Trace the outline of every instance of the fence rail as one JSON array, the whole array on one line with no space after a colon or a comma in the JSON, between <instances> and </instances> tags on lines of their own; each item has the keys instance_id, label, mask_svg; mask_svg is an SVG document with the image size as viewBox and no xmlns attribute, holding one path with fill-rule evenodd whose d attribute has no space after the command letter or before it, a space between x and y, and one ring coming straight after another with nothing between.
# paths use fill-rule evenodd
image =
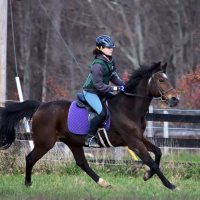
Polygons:
<instances>
[{"instance_id":1,"label":"fence rail","mask_svg":"<svg viewBox=\"0 0 200 200\"><path fill-rule=\"evenodd\" d=\"M146 138L157 146L162 147L169 147L174 148L172 147L185 148L200 148L200 139L182 138L171 138L153 137L148 137ZM17 138L17 140L32 140L30 133L18 133Z\"/></svg>"},{"instance_id":2,"label":"fence rail","mask_svg":"<svg viewBox=\"0 0 200 200\"><path fill-rule=\"evenodd\" d=\"M146 120L148 121L152 121L169 122L173 122L190 123L200 123L200 115L188 115L172 114L164 114L152 113L148 113L146 116Z\"/></svg>"},{"instance_id":3,"label":"fence rail","mask_svg":"<svg viewBox=\"0 0 200 200\"><path fill-rule=\"evenodd\" d=\"M147 126L145 133L148 139L156 145L160 147L169 147L192 148L200 148L200 110L190 110L168 109L154 109L150 105L149 113L146 114ZM30 120L28 121L23 120L16 126L17 134L17 140L31 140L31 136L30 132L26 133L29 128L31 131L31 124ZM185 127L181 127L183 123ZM154 126L158 124L160 126ZM28 129L26 128L28 124Z\"/></svg>"}]
</instances>

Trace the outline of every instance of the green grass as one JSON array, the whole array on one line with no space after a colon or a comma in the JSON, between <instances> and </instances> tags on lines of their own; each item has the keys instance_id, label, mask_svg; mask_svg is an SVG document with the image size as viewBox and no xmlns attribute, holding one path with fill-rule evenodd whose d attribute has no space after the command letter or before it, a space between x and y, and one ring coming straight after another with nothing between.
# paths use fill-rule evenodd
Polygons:
<instances>
[{"instance_id":1,"label":"green grass","mask_svg":"<svg viewBox=\"0 0 200 200\"><path fill-rule=\"evenodd\" d=\"M200 153L198 152L175 152L177 153L163 155L162 160L162 161L173 162L185 162L200 163Z\"/></svg>"},{"instance_id":2,"label":"green grass","mask_svg":"<svg viewBox=\"0 0 200 200\"><path fill-rule=\"evenodd\" d=\"M61 200L68 199L72 200L75 199L83 199L88 200L99 199L111 200L134 199L136 200L151 199L158 200L156 199L169 200L185 200L196 200L200 199L200 182L196 180L192 179L182 180L171 180L179 187L175 191L171 191L166 188L162 185L160 181L157 177L153 177L150 181L144 182L141 177L134 178L136 177L121 176L115 177L111 175L103 174L104 179L105 179L111 183L113 187L111 189L107 189L101 188L96 184L87 176L83 173L78 175L56 175L52 174L48 175L33 175L33 184L31 188L26 188L23 183L24 179L24 175L4 176L0 176L0 199L4 200L5 199L13 200L22 199L30 200L33 199L46 199L44 200L57 199Z\"/></svg>"},{"instance_id":3,"label":"green grass","mask_svg":"<svg viewBox=\"0 0 200 200\"><path fill-rule=\"evenodd\" d=\"M144 171L144 167L139 168L133 164L121 165L108 165L98 166L94 164L90 164L97 174L98 174L107 181L111 183L113 187L109 189L100 188L92 179L76 166L74 162L56 165L56 163L45 161L38 162L34 168L32 178L33 184L31 188L26 188L24 185L24 174L25 166L18 166L15 157L9 158L8 154L1 158L0 173L0 200L62 200L66 199L73 200L105 200L127 200L131 199L136 200L188 200L200 200L200 165L199 167L200 159L199 153L176 153L174 154L164 155L161 162L161 168L164 174L170 181L176 185L178 189L172 191L163 186L161 182L156 175L145 183L142 178ZM194 165L184 165L181 163L186 163L188 162L197 163ZM178 165L177 162L181 162Z\"/></svg>"}]
</instances>

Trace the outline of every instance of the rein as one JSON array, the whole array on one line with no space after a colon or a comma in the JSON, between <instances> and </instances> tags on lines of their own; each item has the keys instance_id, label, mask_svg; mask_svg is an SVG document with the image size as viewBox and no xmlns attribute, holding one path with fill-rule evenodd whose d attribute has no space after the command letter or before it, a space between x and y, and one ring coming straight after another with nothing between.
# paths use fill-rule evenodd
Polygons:
<instances>
[{"instance_id":1,"label":"rein","mask_svg":"<svg viewBox=\"0 0 200 200\"><path fill-rule=\"evenodd\" d=\"M125 92L122 93L128 96L139 97L144 98L151 99L151 97L139 95L131 93Z\"/></svg>"}]
</instances>

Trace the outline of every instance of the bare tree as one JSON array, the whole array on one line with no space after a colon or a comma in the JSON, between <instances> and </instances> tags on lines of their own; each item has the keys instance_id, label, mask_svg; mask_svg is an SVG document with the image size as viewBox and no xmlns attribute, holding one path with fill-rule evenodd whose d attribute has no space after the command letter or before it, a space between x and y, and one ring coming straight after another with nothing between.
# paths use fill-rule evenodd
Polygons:
<instances>
[{"instance_id":1,"label":"bare tree","mask_svg":"<svg viewBox=\"0 0 200 200\"><path fill-rule=\"evenodd\" d=\"M162 1L154 0L126 0L122 1L118 0L85 0L81 1L77 0L72 1L68 0L42 0L34 1L28 0L26 1L14 1L13 8L16 38L17 54L19 66L19 74L23 83L23 89L25 98L31 98L45 101L60 98L74 98L78 90L81 90L82 84L89 71L88 65L92 58L92 51L95 46L95 36L102 34L107 34L112 36L116 40L117 46L114 53L117 61L118 72L122 74L125 70L130 73L132 70L138 68L140 63L149 63L160 60L169 62L169 67L168 72L175 85L177 78L200 63L198 43L199 45L200 4L200 0L166 0ZM8 45L8 68L8 72L11 76L13 72L12 64L13 62L12 50L12 46ZM16 88L9 80L8 85L8 97L15 99ZM61 91L69 95L59 96ZM8 37L8 43L9 45L12 38ZM51 86L47 84L51 77ZM8 26L8 33L10 30L10 26Z\"/></svg>"}]
</instances>

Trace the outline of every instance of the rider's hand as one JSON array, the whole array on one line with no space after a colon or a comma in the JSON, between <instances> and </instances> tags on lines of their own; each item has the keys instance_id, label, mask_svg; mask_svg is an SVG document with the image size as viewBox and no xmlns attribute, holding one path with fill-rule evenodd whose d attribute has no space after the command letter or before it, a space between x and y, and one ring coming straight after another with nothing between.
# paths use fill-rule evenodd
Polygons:
<instances>
[{"instance_id":1,"label":"rider's hand","mask_svg":"<svg viewBox=\"0 0 200 200\"><path fill-rule=\"evenodd\" d=\"M117 86L117 91L120 92L124 92L125 91L125 87L123 85L121 86Z\"/></svg>"},{"instance_id":2,"label":"rider's hand","mask_svg":"<svg viewBox=\"0 0 200 200\"><path fill-rule=\"evenodd\" d=\"M125 87L123 85L121 86L113 86L114 95L115 94L119 94L117 93L124 92L125 91Z\"/></svg>"}]
</instances>

